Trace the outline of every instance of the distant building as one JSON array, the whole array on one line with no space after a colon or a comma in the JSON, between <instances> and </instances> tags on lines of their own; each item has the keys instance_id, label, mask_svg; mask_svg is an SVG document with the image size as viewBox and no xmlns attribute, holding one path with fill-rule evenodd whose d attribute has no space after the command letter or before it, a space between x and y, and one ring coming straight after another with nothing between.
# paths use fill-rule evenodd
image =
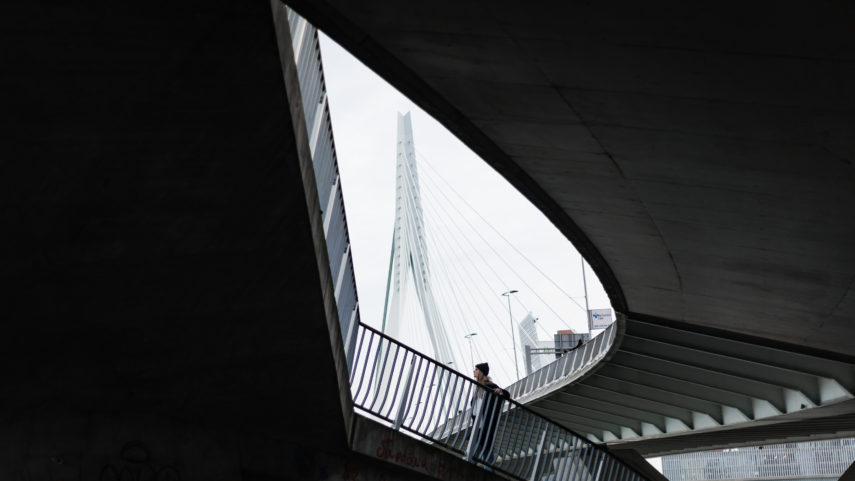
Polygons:
<instances>
[{"instance_id":1,"label":"distant building","mask_svg":"<svg viewBox=\"0 0 855 481\"><path fill-rule=\"evenodd\" d=\"M578 333L571 329L559 330L554 336L554 357L559 358L564 354L565 350L572 350L577 346L580 339L586 344L590 338L590 333Z\"/></svg>"},{"instance_id":2,"label":"distant building","mask_svg":"<svg viewBox=\"0 0 855 481\"><path fill-rule=\"evenodd\" d=\"M777 481L828 481L837 480L855 460L855 439L832 440L751 447L735 448L713 451L680 454L662 457L663 474L669 481L708 481L749 479L754 480L773 479Z\"/></svg>"},{"instance_id":3,"label":"distant building","mask_svg":"<svg viewBox=\"0 0 855 481\"><path fill-rule=\"evenodd\" d=\"M544 366L549 361L544 359L542 355L538 355L539 350L545 347L548 348L552 346L545 346L543 341L539 340L536 327L537 320L530 311L518 324L520 352L524 353L525 359L526 375L528 375Z\"/></svg>"},{"instance_id":4,"label":"distant building","mask_svg":"<svg viewBox=\"0 0 855 481\"><path fill-rule=\"evenodd\" d=\"M536 329L536 317L535 319L530 311L518 324L520 345L523 349L527 345L533 347L538 345L538 337Z\"/></svg>"},{"instance_id":5,"label":"distant building","mask_svg":"<svg viewBox=\"0 0 855 481\"><path fill-rule=\"evenodd\" d=\"M520 350L524 355L525 361L526 375L529 375L563 355L565 351L569 351L577 346L580 338L584 342L588 341L590 337L589 333L577 333L570 329L557 331L552 341L539 339L536 327L537 320L530 311L518 324Z\"/></svg>"}]
</instances>

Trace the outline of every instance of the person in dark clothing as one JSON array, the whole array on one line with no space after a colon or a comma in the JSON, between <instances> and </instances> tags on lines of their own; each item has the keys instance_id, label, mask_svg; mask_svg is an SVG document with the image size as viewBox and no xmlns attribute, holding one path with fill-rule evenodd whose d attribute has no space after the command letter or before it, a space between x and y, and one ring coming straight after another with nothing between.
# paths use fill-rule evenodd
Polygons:
<instances>
[{"instance_id":1,"label":"person in dark clothing","mask_svg":"<svg viewBox=\"0 0 855 481\"><path fill-rule=\"evenodd\" d=\"M478 389L473 399L471 415L476 433L476 439L473 447L472 456L491 465L496 456L492 452L492 447L498 425L504 401L510 399L510 393L496 385L489 376L489 363L480 363L475 366L474 373L474 379L485 389Z\"/></svg>"}]
</instances>

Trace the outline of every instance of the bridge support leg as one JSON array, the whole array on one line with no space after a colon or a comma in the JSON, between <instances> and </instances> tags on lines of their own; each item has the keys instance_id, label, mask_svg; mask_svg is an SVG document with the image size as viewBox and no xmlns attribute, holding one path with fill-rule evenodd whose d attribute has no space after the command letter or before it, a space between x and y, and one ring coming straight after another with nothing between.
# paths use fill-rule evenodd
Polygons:
<instances>
[{"instance_id":1,"label":"bridge support leg","mask_svg":"<svg viewBox=\"0 0 855 481\"><path fill-rule=\"evenodd\" d=\"M409 399L409 392L412 380L415 362L415 358L414 356L409 364L407 378L401 397L398 407L396 418L394 424L394 429L398 431L403 423L406 412L407 403Z\"/></svg>"},{"instance_id":2,"label":"bridge support leg","mask_svg":"<svg viewBox=\"0 0 855 481\"><path fill-rule=\"evenodd\" d=\"M838 481L855 481L855 462L853 462L841 476Z\"/></svg>"}]
</instances>

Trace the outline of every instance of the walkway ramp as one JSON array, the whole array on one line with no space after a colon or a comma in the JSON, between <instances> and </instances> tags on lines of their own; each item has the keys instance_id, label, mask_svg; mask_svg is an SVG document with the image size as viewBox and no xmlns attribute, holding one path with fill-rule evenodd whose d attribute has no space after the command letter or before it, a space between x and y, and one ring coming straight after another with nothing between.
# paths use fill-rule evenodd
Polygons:
<instances>
[{"instance_id":1,"label":"walkway ramp","mask_svg":"<svg viewBox=\"0 0 855 481\"><path fill-rule=\"evenodd\" d=\"M370 327L360 324L351 362L351 388L355 408L358 412L399 432L516 479L529 480L573 480L618 479L628 481L640 481L647 478L602 447L595 444L562 425L514 401L502 398L460 373L410 348Z\"/></svg>"},{"instance_id":2,"label":"walkway ramp","mask_svg":"<svg viewBox=\"0 0 855 481\"><path fill-rule=\"evenodd\" d=\"M855 435L855 362L842 356L833 358L793 346L781 346L724 333L622 318L589 343L510 386L513 398L532 410L582 433L593 442L635 449L646 455L659 455L677 452L821 437L842 437ZM838 415L833 424L826 418Z\"/></svg>"}]
</instances>

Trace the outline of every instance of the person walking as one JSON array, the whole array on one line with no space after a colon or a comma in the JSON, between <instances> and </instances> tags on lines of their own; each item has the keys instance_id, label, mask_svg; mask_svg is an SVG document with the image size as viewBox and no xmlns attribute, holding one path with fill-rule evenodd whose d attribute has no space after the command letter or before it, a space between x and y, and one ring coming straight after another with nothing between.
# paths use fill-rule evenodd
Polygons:
<instances>
[{"instance_id":1,"label":"person walking","mask_svg":"<svg viewBox=\"0 0 855 481\"><path fill-rule=\"evenodd\" d=\"M492 447L501 413L504 401L510 399L510 394L493 382L489 375L489 366L487 362L476 364L473 374L476 382L481 385L473 398L471 415L475 429L475 442L472 453L473 463L476 458L490 465L496 458L492 451Z\"/></svg>"}]
</instances>

